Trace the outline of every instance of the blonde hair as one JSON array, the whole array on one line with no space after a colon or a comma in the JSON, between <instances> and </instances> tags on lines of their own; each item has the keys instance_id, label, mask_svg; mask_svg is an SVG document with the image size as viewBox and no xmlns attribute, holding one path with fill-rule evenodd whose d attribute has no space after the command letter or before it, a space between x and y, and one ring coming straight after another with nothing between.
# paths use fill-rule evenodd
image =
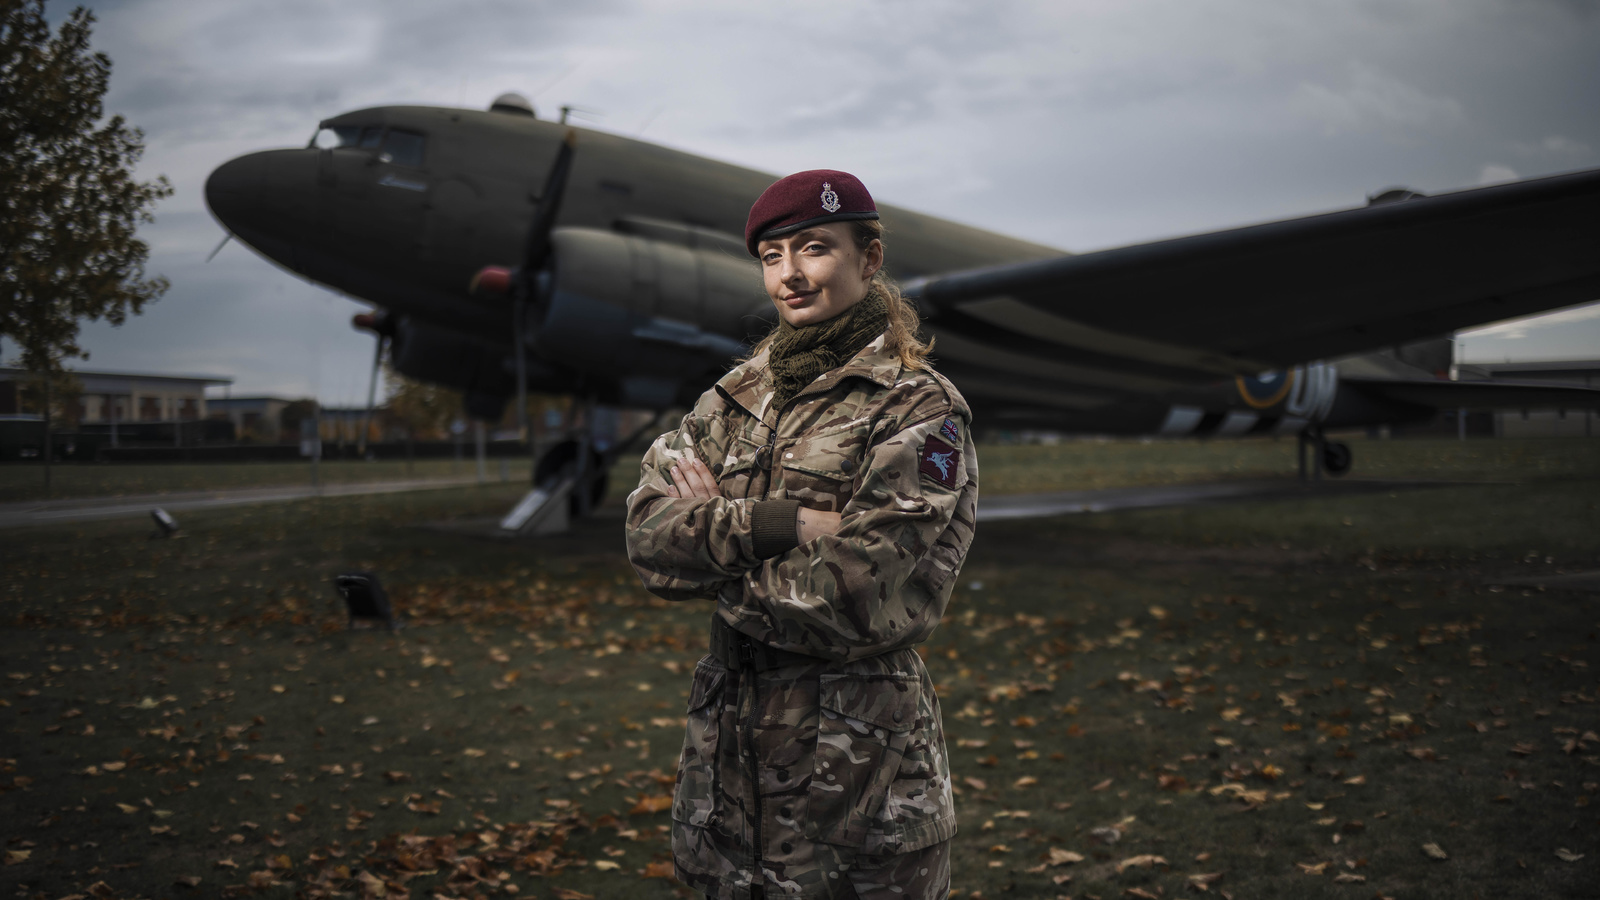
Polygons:
<instances>
[{"instance_id":1,"label":"blonde hair","mask_svg":"<svg viewBox=\"0 0 1600 900\"><path fill-rule=\"evenodd\" d=\"M881 268L872 277L869 289L878 291L887 305L886 350L893 353L907 370L927 370L932 368L928 358L934 346L933 338L925 342L920 339L921 319L914 303L903 296L899 287ZM886 229L880 219L864 219L849 222L857 251L865 252L874 240L882 243ZM778 328L774 327L751 351L747 359L758 355L769 346L778 334Z\"/></svg>"}]
</instances>

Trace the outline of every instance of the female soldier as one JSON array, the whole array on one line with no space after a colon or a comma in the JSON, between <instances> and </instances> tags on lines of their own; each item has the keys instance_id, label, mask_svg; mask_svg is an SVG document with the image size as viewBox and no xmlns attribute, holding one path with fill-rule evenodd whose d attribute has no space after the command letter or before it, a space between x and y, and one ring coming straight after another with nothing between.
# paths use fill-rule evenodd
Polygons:
<instances>
[{"instance_id":1,"label":"female soldier","mask_svg":"<svg viewBox=\"0 0 1600 900\"><path fill-rule=\"evenodd\" d=\"M819 169L791 175L768 188L750 211L745 238L781 320L751 356L706 392L676 430L657 439L643 460L640 485L628 500L626 534L630 558L649 591L668 599L713 598L710 652L696 667L688 707L688 728L671 811L677 877L714 898L945 898L949 888L949 843L955 824L941 718L931 679L915 649L938 625L973 535L978 476L966 402L927 362L915 311L880 273L884 256L877 210L864 186L848 173Z\"/></svg>"}]
</instances>

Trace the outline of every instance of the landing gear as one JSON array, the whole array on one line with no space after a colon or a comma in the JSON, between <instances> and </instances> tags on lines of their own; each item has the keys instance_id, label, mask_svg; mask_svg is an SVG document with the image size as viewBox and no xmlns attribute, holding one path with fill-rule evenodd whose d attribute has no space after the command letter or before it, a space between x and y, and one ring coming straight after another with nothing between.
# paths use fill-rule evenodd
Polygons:
<instances>
[{"instance_id":1,"label":"landing gear","mask_svg":"<svg viewBox=\"0 0 1600 900\"><path fill-rule=\"evenodd\" d=\"M581 480L587 481L586 492L574 489L569 497L570 515L579 517L602 501L608 488L609 461L586 441L567 439L553 446L540 457L533 474L533 486L549 489L557 482L582 475L587 476ZM586 465L579 467L580 453L588 449ZM585 508L581 502L586 495L588 502Z\"/></svg>"},{"instance_id":2,"label":"landing gear","mask_svg":"<svg viewBox=\"0 0 1600 900\"><path fill-rule=\"evenodd\" d=\"M655 433L661 421L660 413L621 441L595 440L595 403L586 400L581 424L569 437L553 446L540 457L534 469L532 489L500 523L501 532L523 535L555 534L567 531L573 520L588 515L605 497L610 469L621 453L642 436Z\"/></svg>"},{"instance_id":3,"label":"landing gear","mask_svg":"<svg viewBox=\"0 0 1600 900\"><path fill-rule=\"evenodd\" d=\"M1322 449L1322 459L1324 468L1332 475L1344 475L1350 468L1353 461L1353 453L1347 444L1340 442L1324 442Z\"/></svg>"},{"instance_id":4,"label":"landing gear","mask_svg":"<svg viewBox=\"0 0 1600 900\"><path fill-rule=\"evenodd\" d=\"M1328 440L1320 427L1312 426L1299 433L1297 447L1299 476L1301 481L1320 481L1324 471L1333 476L1342 475L1349 471L1353 462L1353 454L1348 444ZM1309 444L1311 451L1313 470L1309 479L1307 473L1307 451Z\"/></svg>"}]
</instances>

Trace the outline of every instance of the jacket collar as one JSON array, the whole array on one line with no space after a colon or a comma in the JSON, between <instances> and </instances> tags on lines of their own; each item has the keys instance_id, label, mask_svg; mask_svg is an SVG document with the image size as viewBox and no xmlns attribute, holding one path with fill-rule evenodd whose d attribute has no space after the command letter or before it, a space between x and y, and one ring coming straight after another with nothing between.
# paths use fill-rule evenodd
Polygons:
<instances>
[{"instance_id":1,"label":"jacket collar","mask_svg":"<svg viewBox=\"0 0 1600 900\"><path fill-rule=\"evenodd\" d=\"M775 391L768 366L768 350L764 351L735 367L717 382L714 388L730 402L739 406L768 425L773 424L773 412L770 408ZM853 377L866 379L886 388L893 387L899 377L902 367L897 355L886 349L887 337L887 331L874 339L846 363L824 374L800 391L794 399L827 391L845 380Z\"/></svg>"}]
</instances>

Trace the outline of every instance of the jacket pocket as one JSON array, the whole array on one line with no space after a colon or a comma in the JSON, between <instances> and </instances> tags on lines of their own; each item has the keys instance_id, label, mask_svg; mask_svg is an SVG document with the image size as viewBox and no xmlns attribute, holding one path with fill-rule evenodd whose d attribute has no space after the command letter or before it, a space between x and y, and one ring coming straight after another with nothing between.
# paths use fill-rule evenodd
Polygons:
<instances>
[{"instance_id":1,"label":"jacket pocket","mask_svg":"<svg viewBox=\"0 0 1600 900\"><path fill-rule=\"evenodd\" d=\"M807 837L813 840L855 847L862 846L868 824L877 816L899 767L912 731L917 724L920 681L910 675L822 675L820 689L818 735L808 799Z\"/></svg>"},{"instance_id":2,"label":"jacket pocket","mask_svg":"<svg viewBox=\"0 0 1600 900\"><path fill-rule=\"evenodd\" d=\"M783 484L788 498L801 500L805 506L823 511L840 512L853 493L868 448L871 422L866 418L839 427L826 429L815 434L803 434L782 449L780 462L784 470Z\"/></svg>"},{"instance_id":3,"label":"jacket pocket","mask_svg":"<svg viewBox=\"0 0 1600 900\"><path fill-rule=\"evenodd\" d=\"M724 683L727 669L707 658L700 661L694 673L687 711L687 727L675 786L672 815L675 820L695 827L709 827L713 816L718 792L717 764Z\"/></svg>"}]
</instances>

